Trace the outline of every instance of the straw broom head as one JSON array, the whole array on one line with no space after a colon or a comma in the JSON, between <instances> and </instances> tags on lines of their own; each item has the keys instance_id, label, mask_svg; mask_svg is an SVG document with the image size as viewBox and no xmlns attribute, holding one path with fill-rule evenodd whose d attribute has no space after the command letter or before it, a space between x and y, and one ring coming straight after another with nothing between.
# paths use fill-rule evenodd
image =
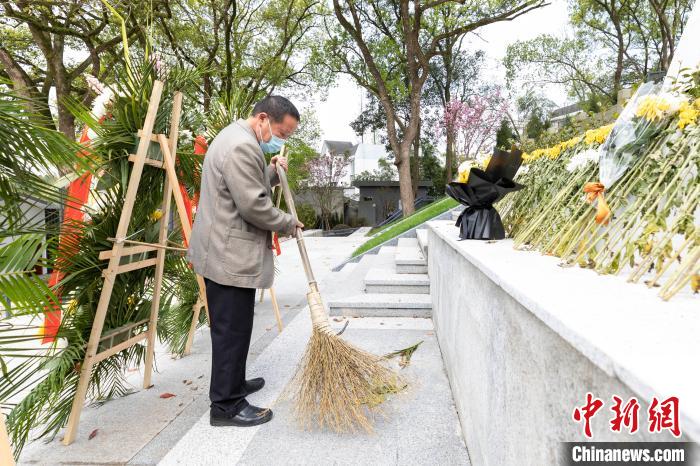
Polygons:
<instances>
[{"instance_id":1,"label":"straw broom head","mask_svg":"<svg viewBox=\"0 0 700 466\"><path fill-rule=\"evenodd\" d=\"M298 368L292 386L296 417L304 427L316 425L320 427L326 426L338 432L354 431L361 428L367 431L372 431L371 412L383 399L383 393L395 392L405 385L396 373L381 364L382 358L361 350L348 343L334 333L330 327L327 315L313 274L301 231L297 229L295 233L300 254L310 289L307 295L313 326L312 336ZM292 215L297 218L294 200L286 178L285 170L278 165L277 170L286 203Z\"/></svg>"},{"instance_id":2,"label":"straw broom head","mask_svg":"<svg viewBox=\"0 0 700 466\"><path fill-rule=\"evenodd\" d=\"M328 323L328 318L322 303L320 293L312 290L307 295L313 323L312 335L295 377L296 388L294 393L295 413L302 426L328 427L337 432L347 432L362 429L368 432L372 430L372 415L383 398L382 394L388 392L396 392L405 385L397 373L382 364L383 358L357 348L344 340L333 332Z\"/></svg>"}]
</instances>

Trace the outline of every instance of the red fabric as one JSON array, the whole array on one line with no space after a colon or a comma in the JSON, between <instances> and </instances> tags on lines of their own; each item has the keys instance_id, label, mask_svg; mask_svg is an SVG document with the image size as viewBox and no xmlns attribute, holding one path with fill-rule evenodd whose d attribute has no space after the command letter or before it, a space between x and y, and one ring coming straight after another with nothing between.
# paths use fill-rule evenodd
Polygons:
<instances>
[{"instance_id":1,"label":"red fabric","mask_svg":"<svg viewBox=\"0 0 700 466\"><path fill-rule=\"evenodd\" d=\"M197 206L199 198L199 190L194 194L193 198L190 198L183 183L180 183L180 188L188 219L190 226L193 224L193 207ZM207 146L206 139L200 135L195 138L194 145L194 154L203 156L206 154ZM198 185L199 177L199 173L195 173L195 180ZM184 239L185 247L187 247L188 243L186 239Z\"/></svg>"},{"instance_id":2,"label":"red fabric","mask_svg":"<svg viewBox=\"0 0 700 466\"><path fill-rule=\"evenodd\" d=\"M91 181L91 174L87 173L70 183L67 194L68 198L65 206L59 241L59 250L62 256L71 251L81 233L76 227L75 222L83 222L83 213L82 209L88 198ZM47 305L42 328L42 344L53 342L60 326L61 318L61 309L58 302ZM54 288L63 279L64 275L60 269L60 261L57 261L49 279L49 287ZM84 145L89 142L88 130L87 125L83 130L80 140ZM55 289L55 295L60 298L60 289ZM82 151L80 155L86 155Z\"/></svg>"},{"instance_id":3,"label":"red fabric","mask_svg":"<svg viewBox=\"0 0 700 466\"><path fill-rule=\"evenodd\" d=\"M276 255L281 255L281 250L277 233L273 231L272 236L273 246L276 252Z\"/></svg>"}]
</instances>

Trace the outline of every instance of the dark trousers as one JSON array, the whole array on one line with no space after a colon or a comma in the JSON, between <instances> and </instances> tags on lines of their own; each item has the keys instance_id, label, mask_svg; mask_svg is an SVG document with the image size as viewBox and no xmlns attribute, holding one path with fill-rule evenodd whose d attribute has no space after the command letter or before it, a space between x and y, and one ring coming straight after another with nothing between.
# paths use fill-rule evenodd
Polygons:
<instances>
[{"instance_id":1,"label":"dark trousers","mask_svg":"<svg viewBox=\"0 0 700 466\"><path fill-rule=\"evenodd\" d=\"M246 364L253 325L255 289L222 285L205 278L207 300L209 312L212 349L212 364L210 390L211 407L230 413L236 414L245 407L245 386Z\"/></svg>"}]
</instances>

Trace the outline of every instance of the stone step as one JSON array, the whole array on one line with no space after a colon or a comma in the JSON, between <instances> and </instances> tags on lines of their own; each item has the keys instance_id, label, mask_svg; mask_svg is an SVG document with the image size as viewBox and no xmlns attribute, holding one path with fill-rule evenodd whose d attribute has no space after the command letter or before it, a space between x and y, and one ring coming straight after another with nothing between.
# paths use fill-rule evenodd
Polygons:
<instances>
[{"instance_id":1,"label":"stone step","mask_svg":"<svg viewBox=\"0 0 700 466\"><path fill-rule=\"evenodd\" d=\"M328 302L330 316L373 317L431 317L432 302L429 294L405 294L362 294L334 300Z\"/></svg>"},{"instance_id":2,"label":"stone step","mask_svg":"<svg viewBox=\"0 0 700 466\"><path fill-rule=\"evenodd\" d=\"M428 232L426 228L416 230L418 244L425 259L427 260L428 256Z\"/></svg>"},{"instance_id":3,"label":"stone step","mask_svg":"<svg viewBox=\"0 0 700 466\"><path fill-rule=\"evenodd\" d=\"M413 237L403 237L398 239L398 242L397 247L418 247L418 242L417 238Z\"/></svg>"},{"instance_id":4,"label":"stone step","mask_svg":"<svg viewBox=\"0 0 700 466\"><path fill-rule=\"evenodd\" d=\"M428 271L427 266L427 262L420 248L417 246L400 246L396 248L395 258L396 270L397 274L426 274Z\"/></svg>"},{"instance_id":5,"label":"stone step","mask_svg":"<svg viewBox=\"0 0 700 466\"><path fill-rule=\"evenodd\" d=\"M369 268L364 280L365 290L366 293L392 293L429 294L430 290L430 281L427 274L413 273L414 274L397 273L395 269L379 267Z\"/></svg>"}]
</instances>

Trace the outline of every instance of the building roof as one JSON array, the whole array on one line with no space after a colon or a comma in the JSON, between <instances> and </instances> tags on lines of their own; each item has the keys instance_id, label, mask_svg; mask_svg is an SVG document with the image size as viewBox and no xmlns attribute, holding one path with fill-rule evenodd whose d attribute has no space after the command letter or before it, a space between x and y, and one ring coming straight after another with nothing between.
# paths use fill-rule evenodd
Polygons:
<instances>
[{"instance_id":1,"label":"building roof","mask_svg":"<svg viewBox=\"0 0 700 466\"><path fill-rule=\"evenodd\" d=\"M358 187L399 187L399 181L363 181L357 180L352 182L352 185ZM432 180L424 180L418 182L418 186L423 187L428 187L433 186Z\"/></svg>"},{"instance_id":2,"label":"building roof","mask_svg":"<svg viewBox=\"0 0 700 466\"><path fill-rule=\"evenodd\" d=\"M322 143L330 153L338 155L347 153L348 154L354 153L354 146L351 142L345 141L338 141L326 140Z\"/></svg>"},{"instance_id":3,"label":"building roof","mask_svg":"<svg viewBox=\"0 0 700 466\"><path fill-rule=\"evenodd\" d=\"M579 112L581 111L581 107L579 103L575 103L570 105L558 108L553 110L550 114L550 119L555 119Z\"/></svg>"}]
</instances>

